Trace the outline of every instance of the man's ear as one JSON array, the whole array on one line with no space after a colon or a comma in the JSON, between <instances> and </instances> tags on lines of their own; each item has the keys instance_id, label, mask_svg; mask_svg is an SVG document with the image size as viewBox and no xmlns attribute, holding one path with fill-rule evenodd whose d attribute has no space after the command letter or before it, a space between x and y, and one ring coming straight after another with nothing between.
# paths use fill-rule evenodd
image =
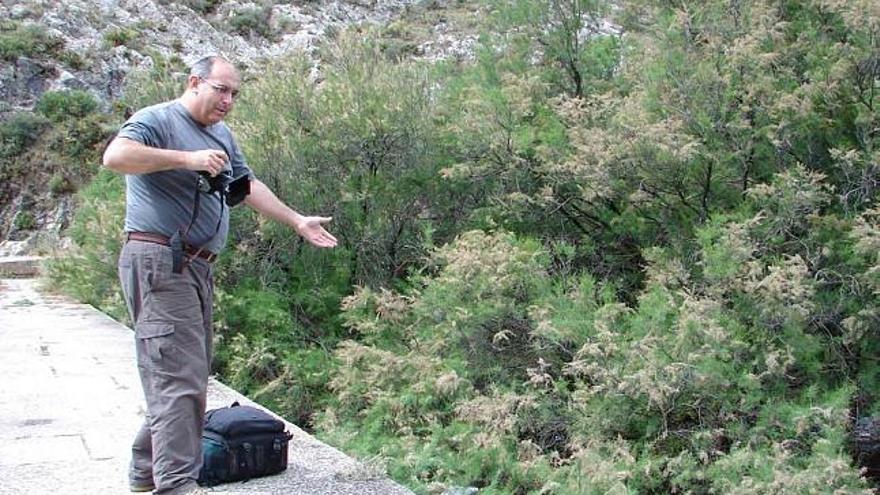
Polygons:
<instances>
[{"instance_id":1,"label":"man's ear","mask_svg":"<svg viewBox=\"0 0 880 495\"><path fill-rule=\"evenodd\" d=\"M193 90L197 87L200 82L200 78L198 76L194 75L189 75L187 79L186 89L189 90Z\"/></svg>"}]
</instances>

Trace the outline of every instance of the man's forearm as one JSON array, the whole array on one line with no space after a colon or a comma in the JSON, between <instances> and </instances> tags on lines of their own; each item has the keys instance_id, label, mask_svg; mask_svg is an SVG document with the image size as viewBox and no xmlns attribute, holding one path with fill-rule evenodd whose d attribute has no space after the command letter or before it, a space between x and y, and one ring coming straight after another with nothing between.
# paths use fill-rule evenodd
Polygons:
<instances>
[{"instance_id":1,"label":"man's forearm","mask_svg":"<svg viewBox=\"0 0 880 495\"><path fill-rule=\"evenodd\" d=\"M334 236L325 230L322 224L332 221L332 217L303 216L286 205L263 183L258 180L253 180L251 184L251 193L245 201L250 206L261 214L286 225L293 227L303 239L314 246L321 248L333 248L339 243Z\"/></svg>"},{"instance_id":2,"label":"man's forearm","mask_svg":"<svg viewBox=\"0 0 880 495\"><path fill-rule=\"evenodd\" d=\"M150 147L133 140L118 137L113 140L106 150L103 157L103 164L110 169L123 174L143 174L179 168L186 168L188 153L182 151L161 149Z\"/></svg>"},{"instance_id":3,"label":"man's forearm","mask_svg":"<svg viewBox=\"0 0 880 495\"><path fill-rule=\"evenodd\" d=\"M251 183L251 192L245 200L245 203L263 215L274 220L294 228L298 232L300 232L303 217L297 212L283 203L265 184L255 178Z\"/></svg>"}]
</instances>

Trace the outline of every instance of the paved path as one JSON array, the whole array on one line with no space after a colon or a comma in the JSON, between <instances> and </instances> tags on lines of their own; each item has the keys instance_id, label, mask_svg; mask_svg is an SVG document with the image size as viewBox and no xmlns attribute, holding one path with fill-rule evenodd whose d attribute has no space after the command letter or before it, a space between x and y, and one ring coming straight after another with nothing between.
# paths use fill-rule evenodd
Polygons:
<instances>
[{"instance_id":1,"label":"paved path","mask_svg":"<svg viewBox=\"0 0 880 495\"><path fill-rule=\"evenodd\" d=\"M136 369L131 331L90 306L74 303L65 298L45 295L37 291L35 279L0 279L0 494L127 494L127 467L130 441L143 419L144 405ZM214 491L219 494L404 495L413 493L303 432L291 423L288 428L294 436L290 443L288 470L280 475L216 487ZM252 403L219 382L211 381L208 408L228 405L234 400Z\"/></svg>"}]
</instances>

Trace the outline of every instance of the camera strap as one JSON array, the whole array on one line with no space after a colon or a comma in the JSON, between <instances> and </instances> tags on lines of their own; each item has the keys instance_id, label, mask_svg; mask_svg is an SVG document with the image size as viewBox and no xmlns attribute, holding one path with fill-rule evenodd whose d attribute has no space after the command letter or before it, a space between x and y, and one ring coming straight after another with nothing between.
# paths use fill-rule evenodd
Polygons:
<instances>
[{"instance_id":1,"label":"camera strap","mask_svg":"<svg viewBox=\"0 0 880 495\"><path fill-rule=\"evenodd\" d=\"M180 274L183 270L186 261L190 261L185 258L185 247L186 239L198 216L200 205L201 192L199 186L199 176L194 189L195 193L193 201L193 206L192 215L188 226L184 229L179 229L170 237L169 242L172 252L172 269L173 273ZM218 191L221 207L215 231L207 242L210 242L216 236L220 228L225 210L224 192Z\"/></svg>"}]
</instances>

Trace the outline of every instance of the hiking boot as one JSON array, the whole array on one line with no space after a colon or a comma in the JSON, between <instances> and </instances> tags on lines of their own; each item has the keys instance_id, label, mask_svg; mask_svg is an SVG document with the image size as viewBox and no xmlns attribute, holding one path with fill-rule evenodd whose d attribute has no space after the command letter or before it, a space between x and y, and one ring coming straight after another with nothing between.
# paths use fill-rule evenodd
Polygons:
<instances>
[{"instance_id":1,"label":"hiking boot","mask_svg":"<svg viewBox=\"0 0 880 495\"><path fill-rule=\"evenodd\" d=\"M130 481L130 491L138 493L145 492L152 492L155 488L154 482L151 480L147 481Z\"/></svg>"}]
</instances>

